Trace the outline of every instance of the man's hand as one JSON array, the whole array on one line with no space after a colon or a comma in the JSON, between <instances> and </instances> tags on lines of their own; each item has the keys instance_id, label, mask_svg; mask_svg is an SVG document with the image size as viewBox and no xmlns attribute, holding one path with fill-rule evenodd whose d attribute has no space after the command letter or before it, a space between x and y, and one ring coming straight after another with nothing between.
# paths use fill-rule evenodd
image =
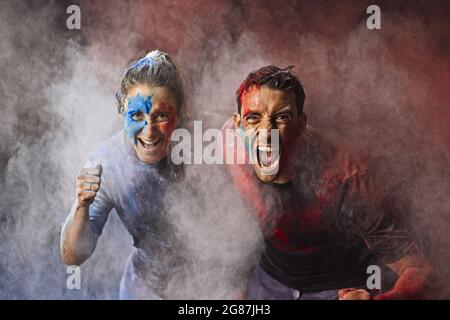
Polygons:
<instances>
[{"instance_id":1,"label":"man's hand","mask_svg":"<svg viewBox=\"0 0 450 320\"><path fill-rule=\"evenodd\" d=\"M339 290L338 294L339 300L370 300L370 295L366 290L362 289L348 288L343 289Z\"/></svg>"},{"instance_id":2,"label":"man's hand","mask_svg":"<svg viewBox=\"0 0 450 320\"><path fill-rule=\"evenodd\" d=\"M374 300L390 300L411 299L415 300L420 299L436 299L440 294L441 287L440 280L430 264L416 245L410 250L409 254L387 265L399 275L399 277L392 289L379 295L373 297Z\"/></svg>"},{"instance_id":3,"label":"man's hand","mask_svg":"<svg viewBox=\"0 0 450 320\"><path fill-rule=\"evenodd\" d=\"M83 168L80 172L76 179L76 192L78 205L82 207L87 207L93 202L100 187L101 180L102 166L98 165L93 168Z\"/></svg>"}]
</instances>

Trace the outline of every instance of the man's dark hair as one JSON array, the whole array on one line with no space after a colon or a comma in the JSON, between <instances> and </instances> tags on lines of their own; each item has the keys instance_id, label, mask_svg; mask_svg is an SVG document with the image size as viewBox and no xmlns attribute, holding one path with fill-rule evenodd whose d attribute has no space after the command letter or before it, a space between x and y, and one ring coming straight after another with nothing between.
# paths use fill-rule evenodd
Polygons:
<instances>
[{"instance_id":1,"label":"man's dark hair","mask_svg":"<svg viewBox=\"0 0 450 320\"><path fill-rule=\"evenodd\" d=\"M237 108L239 115L241 111L242 101L242 95L253 86L258 86L293 92L296 98L297 109L300 115L303 113L303 107L305 99L305 95L303 87L296 75L292 72L293 66L288 66L284 70L272 65L270 66L266 66L254 71L252 71L240 85L236 93Z\"/></svg>"}]
</instances>

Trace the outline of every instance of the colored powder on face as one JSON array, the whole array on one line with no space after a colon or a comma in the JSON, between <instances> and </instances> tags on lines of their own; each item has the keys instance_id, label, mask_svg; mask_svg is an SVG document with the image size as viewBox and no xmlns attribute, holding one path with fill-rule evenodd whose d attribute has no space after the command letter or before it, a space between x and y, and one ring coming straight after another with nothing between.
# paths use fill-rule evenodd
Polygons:
<instances>
[{"instance_id":1,"label":"colored powder on face","mask_svg":"<svg viewBox=\"0 0 450 320\"><path fill-rule=\"evenodd\" d=\"M254 158L253 152L251 146L251 137L247 135L245 130L241 122L239 130L239 135L244 143L245 149L250 158L250 163L255 163L256 161L255 156Z\"/></svg>"},{"instance_id":2,"label":"colored powder on face","mask_svg":"<svg viewBox=\"0 0 450 320\"><path fill-rule=\"evenodd\" d=\"M128 100L128 109L124 117L124 129L126 134L128 138L132 140L135 145L137 141L136 136L147 124L148 126L147 120L143 119L139 121L132 118L136 115L140 113L143 115L149 115L152 108L152 103L151 96L142 96L138 93L137 95L133 97Z\"/></svg>"}]
</instances>

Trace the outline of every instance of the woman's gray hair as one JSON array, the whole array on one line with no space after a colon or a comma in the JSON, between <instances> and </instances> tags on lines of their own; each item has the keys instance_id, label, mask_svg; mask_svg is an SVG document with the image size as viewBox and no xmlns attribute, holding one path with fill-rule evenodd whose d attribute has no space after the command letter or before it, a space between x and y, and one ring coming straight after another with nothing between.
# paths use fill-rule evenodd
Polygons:
<instances>
[{"instance_id":1,"label":"woman's gray hair","mask_svg":"<svg viewBox=\"0 0 450 320\"><path fill-rule=\"evenodd\" d=\"M122 78L120 88L116 95L118 111L120 114L124 112L125 100L129 91L134 85L145 84L156 87L165 87L169 88L176 98L177 104L177 112L179 112L184 103L184 94L183 83L176 66L168 54L157 50L155 50L150 52L144 57L130 64L127 68Z\"/></svg>"}]
</instances>

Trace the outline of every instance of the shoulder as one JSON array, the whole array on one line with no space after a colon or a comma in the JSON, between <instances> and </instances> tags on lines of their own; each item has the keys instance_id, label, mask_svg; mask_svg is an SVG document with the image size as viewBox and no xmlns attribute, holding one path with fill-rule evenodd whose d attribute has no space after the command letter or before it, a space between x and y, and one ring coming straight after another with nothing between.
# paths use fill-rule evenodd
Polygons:
<instances>
[{"instance_id":1,"label":"shoulder","mask_svg":"<svg viewBox=\"0 0 450 320\"><path fill-rule=\"evenodd\" d=\"M338 223L343 226L347 223L354 225L352 228L360 230L368 225L375 225L377 221L390 214L384 188L377 176L376 168L372 162L371 158L364 151L347 144L335 142L322 136L316 132L310 131L307 136L310 140L310 144L309 155L317 169L317 173L313 184L322 195L330 195L335 203L339 206L342 213L339 217L344 219Z\"/></svg>"},{"instance_id":2,"label":"shoulder","mask_svg":"<svg viewBox=\"0 0 450 320\"><path fill-rule=\"evenodd\" d=\"M304 188L313 188L335 190L346 189L347 194L365 194L373 188L372 180L373 170L373 166L371 166L369 157L362 151L343 143L334 141L322 135L315 129L308 127L301 139L303 145L300 149L301 153L299 157L300 162L297 179Z\"/></svg>"},{"instance_id":3,"label":"shoulder","mask_svg":"<svg viewBox=\"0 0 450 320\"><path fill-rule=\"evenodd\" d=\"M343 142L336 142L322 135L315 129L308 127L304 134L303 140L305 141L306 149L305 153L307 158L313 159L311 160L306 159L306 161L314 161L319 164L320 164L324 174L338 175L343 182L347 181L372 170L369 157L365 152L349 145Z\"/></svg>"}]
</instances>

